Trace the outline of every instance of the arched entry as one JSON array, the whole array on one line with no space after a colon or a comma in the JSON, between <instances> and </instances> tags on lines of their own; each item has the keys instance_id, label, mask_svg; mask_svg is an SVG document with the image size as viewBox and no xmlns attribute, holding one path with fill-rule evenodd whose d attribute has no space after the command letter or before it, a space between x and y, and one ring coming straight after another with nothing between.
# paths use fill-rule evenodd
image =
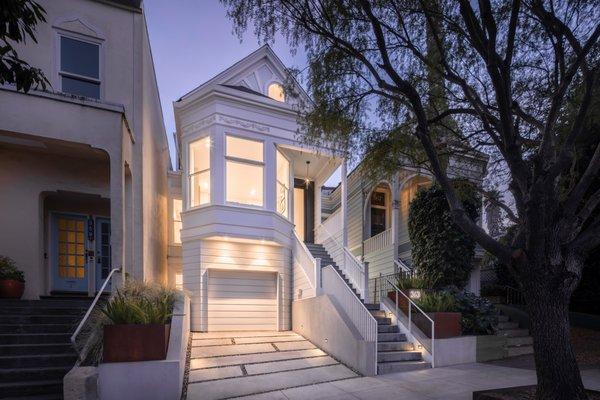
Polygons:
<instances>
[{"instance_id":1,"label":"arched entry","mask_svg":"<svg viewBox=\"0 0 600 400\"><path fill-rule=\"evenodd\" d=\"M371 191L367 198L367 201L365 205L364 216L365 225L364 238L365 240L377 235L391 228L392 222L392 195L391 186L386 182L379 182Z\"/></svg>"},{"instance_id":2,"label":"arched entry","mask_svg":"<svg viewBox=\"0 0 600 400\"><path fill-rule=\"evenodd\" d=\"M408 222L410 206L410 203L414 198L419 190L431 186L432 182L430 177L418 174L407 177L401 184L400 187L400 193L399 197L400 201L399 209L398 244L398 255L401 259L405 260L410 258L410 240L408 230Z\"/></svg>"}]
</instances>

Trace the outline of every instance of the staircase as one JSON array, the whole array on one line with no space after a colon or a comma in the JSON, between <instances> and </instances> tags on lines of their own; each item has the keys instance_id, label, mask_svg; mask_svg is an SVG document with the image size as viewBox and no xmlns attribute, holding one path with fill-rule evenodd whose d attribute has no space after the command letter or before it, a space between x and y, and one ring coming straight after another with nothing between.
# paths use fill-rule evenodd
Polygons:
<instances>
[{"instance_id":1,"label":"staircase","mask_svg":"<svg viewBox=\"0 0 600 400\"><path fill-rule=\"evenodd\" d=\"M0 398L42 400L61 399L63 392L63 378L76 362L77 356L70 343L70 335L92 301L86 298L45 298L40 300L0 300Z\"/></svg>"},{"instance_id":2,"label":"staircase","mask_svg":"<svg viewBox=\"0 0 600 400\"><path fill-rule=\"evenodd\" d=\"M510 317L502 313L498 316L498 329L496 333L499 336L506 337L505 357L511 357L529 354L533 354L533 340L528 330L519 328L519 324L510 320Z\"/></svg>"},{"instance_id":3,"label":"staircase","mask_svg":"<svg viewBox=\"0 0 600 400\"><path fill-rule=\"evenodd\" d=\"M392 325L391 319L387 317L384 310L381 310L379 304L364 304L377 321L378 325L378 339L377 348L378 374L383 374L395 372L402 372L420 369L429 368L431 365L423 360L421 352L415 350L413 344L407 341L406 336L400 333L398 326ZM360 295L354 286L350 282L342 270L338 267L322 244L317 244L305 243L314 258L320 258L322 267L332 265L344 280L353 293L360 299Z\"/></svg>"}]
</instances>

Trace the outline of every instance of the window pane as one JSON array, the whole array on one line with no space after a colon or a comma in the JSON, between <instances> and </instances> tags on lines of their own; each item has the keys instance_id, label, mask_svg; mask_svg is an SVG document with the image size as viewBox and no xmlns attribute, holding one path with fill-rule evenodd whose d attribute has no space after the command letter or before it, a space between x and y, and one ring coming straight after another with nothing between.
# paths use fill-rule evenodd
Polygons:
<instances>
[{"instance_id":1,"label":"window pane","mask_svg":"<svg viewBox=\"0 0 600 400\"><path fill-rule=\"evenodd\" d=\"M190 196L191 194L190 204L192 207L201 205L206 204L210 202L210 170L193 175L191 176L190 183Z\"/></svg>"},{"instance_id":2,"label":"window pane","mask_svg":"<svg viewBox=\"0 0 600 400\"><path fill-rule=\"evenodd\" d=\"M176 221L174 223L174 232L173 239L174 243L180 244L181 242L181 236L182 222Z\"/></svg>"},{"instance_id":3,"label":"window pane","mask_svg":"<svg viewBox=\"0 0 600 400\"><path fill-rule=\"evenodd\" d=\"M210 148L211 144L210 137L206 137L190 144L190 153L189 157L190 169L189 173L192 174L196 172L202 171L210 168Z\"/></svg>"},{"instance_id":4,"label":"window pane","mask_svg":"<svg viewBox=\"0 0 600 400\"><path fill-rule=\"evenodd\" d=\"M244 139L228 135L226 138L226 156L250 160L259 162L263 162L263 143L258 141Z\"/></svg>"},{"instance_id":5,"label":"window pane","mask_svg":"<svg viewBox=\"0 0 600 400\"><path fill-rule=\"evenodd\" d=\"M288 218L288 188L277 181L277 212Z\"/></svg>"},{"instance_id":6,"label":"window pane","mask_svg":"<svg viewBox=\"0 0 600 400\"><path fill-rule=\"evenodd\" d=\"M289 166L290 168L289 161L277 150L276 160L277 166L277 180L285 185L289 188Z\"/></svg>"},{"instance_id":7,"label":"window pane","mask_svg":"<svg viewBox=\"0 0 600 400\"><path fill-rule=\"evenodd\" d=\"M62 92L80 96L99 99L100 97L100 85L97 83L90 82L65 76L62 76Z\"/></svg>"},{"instance_id":8,"label":"window pane","mask_svg":"<svg viewBox=\"0 0 600 400\"><path fill-rule=\"evenodd\" d=\"M94 44L73 39L66 37L61 37L61 70L67 72L98 79L99 77L99 45Z\"/></svg>"},{"instance_id":9,"label":"window pane","mask_svg":"<svg viewBox=\"0 0 600 400\"><path fill-rule=\"evenodd\" d=\"M176 221L181 221L182 204L182 200L180 199L173 199L173 220Z\"/></svg>"},{"instance_id":10,"label":"window pane","mask_svg":"<svg viewBox=\"0 0 600 400\"><path fill-rule=\"evenodd\" d=\"M285 100L285 95L284 90L282 85L277 83L273 83L269 85L268 90L268 96L273 99L282 102L286 101Z\"/></svg>"},{"instance_id":11,"label":"window pane","mask_svg":"<svg viewBox=\"0 0 600 400\"><path fill-rule=\"evenodd\" d=\"M227 161L226 166L226 192L227 201L244 204L259 206L263 206L263 167L259 166Z\"/></svg>"}]
</instances>

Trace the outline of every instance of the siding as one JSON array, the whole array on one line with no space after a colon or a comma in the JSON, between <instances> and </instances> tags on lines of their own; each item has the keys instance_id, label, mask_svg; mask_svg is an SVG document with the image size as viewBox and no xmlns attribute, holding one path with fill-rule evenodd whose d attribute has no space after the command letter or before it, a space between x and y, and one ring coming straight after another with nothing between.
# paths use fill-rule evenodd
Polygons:
<instances>
[{"instance_id":1,"label":"siding","mask_svg":"<svg viewBox=\"0 0 600 400\"><path fill-rule=\"evenodd\" d=\"M310 283L299 262L294 258L293 269L293 286L292 284L293 292L293 299L296 300L304 298L309 298L315 296L315 290L311 287Z\"/></svg>"},{"instance_id":2,"label":"siding","mask_svg":"<svg viewBox=\"0 0 600 400\"><path fill-rule=\"evenodd\" d=\"M379 276L380 275L385 275L393 273L395 268L393 259L394 249L393 244L383 248L380 250L371 252L364 256L364 261L369 262L369 278L371 279Z\"/></svg>"}]
</instances>

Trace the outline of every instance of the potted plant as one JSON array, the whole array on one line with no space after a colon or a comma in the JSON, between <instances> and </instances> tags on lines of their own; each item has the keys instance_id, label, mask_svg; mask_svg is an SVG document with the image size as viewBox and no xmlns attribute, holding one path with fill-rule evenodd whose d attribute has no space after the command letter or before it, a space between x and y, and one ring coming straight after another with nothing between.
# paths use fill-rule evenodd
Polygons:
<instances>
[{"instance_id":1,"label":"potted plant","mask_svg":"<svg viewBox=\"0 0 600 400\"><path fill-rule=\"evenodd\" d=\"M170 322L175 299L174 294L165 292L160 295L150 297L138 292L130 293L119 291L107 304L102 312L112 323L104 326L103 337L103 362L129 362L138 361L161 360L166 358L170 333Z\"/></svg>"},{"instance_id":2,"label":"potted plant","mask_svg":"<svg viewBox=\"0 0 600 400\"><path fill-rule=\"evenodd\" d=\"M17 269L15 262L11 258L0 255L0 298L5 298L20 299L24 293L25 281L23 272Z\"/></svg>"},{"instance_id":3,"label":"potted plant","mask_svg":"<svg viewBox=\"0 0 600 400\"><path fill-rule=\"evenodd\" d=\"M461 336L461 312L456 312L457 308L455 297L450 294L445 292L425 292L420 299L415 302L427 316L433 320L435 324L435 338L437 339ZM432 337L431 326L431 322L422 314L418 312L413 314L412 319L417 327L426 335L431 338Z\"/></svg>"}]
</instances>

